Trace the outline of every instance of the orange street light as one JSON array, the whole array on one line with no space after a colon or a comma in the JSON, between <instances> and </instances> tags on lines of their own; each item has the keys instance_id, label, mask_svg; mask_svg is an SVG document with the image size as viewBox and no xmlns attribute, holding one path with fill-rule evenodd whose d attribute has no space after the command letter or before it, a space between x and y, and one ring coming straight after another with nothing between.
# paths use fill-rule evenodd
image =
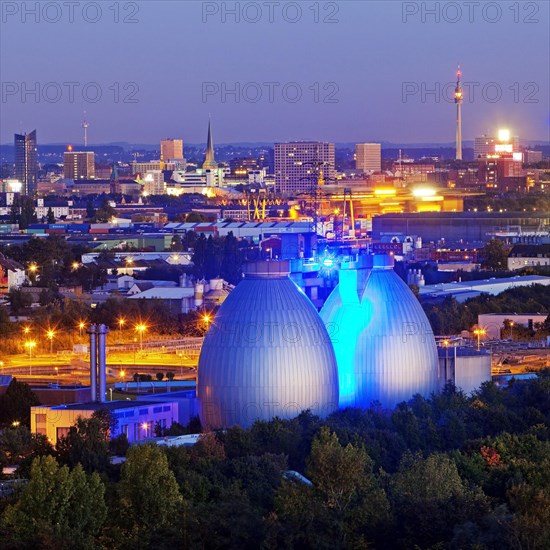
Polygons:
<instances>
[{"instance_id":1,"label":"orange street light","mask_svg":"<svg viewBox=\"0 0 550 550\"><path fill-rule=\"evenodd\" d=\"M79 334L81 338L82 336L82 332L85 327L86 326L84 321L80 321L78 325L79 330Z\"/></svg>"},{"instance_id":2,"label":"orange street light","mask_svg":"<svg viewBox=\"0 0 550 550\"><path fill-rule=\"evenodd\" d=\"M480 351L480 345L481 337L485 335L486 333L485 329L479 328L478 328L473 331L474 333L477 337L477 351Z\"/></svg>"},{"instance_id":3,"label":"orange street light","mask_svg":"<svg viewBox=\"0 0 550 550\"><path fill-rule=\"evenodd\" d=\"M36 342L34 341L26 341L24 345L29 351L29 375L32 376L32 351L35 346L36 346Z\"/></svg>"},{"instance_id":4,"label":"orange street light","mask_svg":"<svg viewBox=\"0 0 550 550\"><path fill-rule=\"evenodd\" d=\"M55 335L55 331L51 329L49 329L46 334L50 341L50 354L53 354L53 340Z\"/></svg>"},{"instance_id":5,"label":"orange street light","mask_svg":"<svg viewBox=\"0 0 550 550\"><path fill-rule=\"evenodd\" d=\"M142 351L143 347L143 333L147 330L147 326L145 324L141 323L137 325L136 326L135 328L138 333L139 333L140 341L140 351Z\"/></svg>"}]
</instances>

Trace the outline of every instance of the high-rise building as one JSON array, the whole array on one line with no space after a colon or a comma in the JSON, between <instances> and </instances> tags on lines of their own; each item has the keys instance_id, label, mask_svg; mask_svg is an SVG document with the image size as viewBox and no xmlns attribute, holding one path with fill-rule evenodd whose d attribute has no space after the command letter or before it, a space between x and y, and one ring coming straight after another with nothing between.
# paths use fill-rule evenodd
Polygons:
<instances>
[{"instance_id":1,"label":"high-rise building","mask_svg":"<svg viewBox=\"0 0 550 550\"><path fill-rule=\"evenodd\" d=\"M183 146L183 140L179 139L165 139L160 141L160 158L163 162L176 160L180 161L184 159Z\"/></svg>"},{"instance_id":2,"label":"high-rise building","mask_svg":"<svg viewBox=\"0 0 550 550\"><path fill-rule=\"evenodd\" d=\"M95 179L95 154L91 152L74 151L70 150L64 153L64 178L76 180L87 179Z\"/></svg>"},{"instance_id":3,"label":"high-rise building","mask_svg":"<svg viewBox=\"0 0 550 550\"><path fill-rule=\"evenodd\" d=\"M375 143L363 143L356 145L355 156L355 162L356 170L363 173L374 172L381 172L381 144Z\"/></svg>"},{"instance_id":4,"label":"high-rise building","mask_svg":"<svg viewBox=\"0 0 550 550\"><path fill-rule=\"evenodd\" d=\"M15 134L14 138L15 152L15 179L19 180L22 184L22 193L33 196L36 192L37 175L38 171L37 152L36 129L28 134Z\"/></svg>"},{"instance_id":5,"label":"high-rise building","mask_svg":"<svg viewBox=\"0 0 550 550\"><path fill-rule=\"evenodd\" d=\"M519 136L510 136L508 130L499 130L498 136L491 136L485 135L475 138L474 149L474 159L484 158L497 152L497 145L503 146L507 146L507 149L512 149L508 152L512 153L520 151L519 140Z\"/></svg>"},{"instance_id":6,"label":"high-rise building","mask_svg":"<svg viewBox=\"0 0 550 550\"><path fill-rule=\"evenodd\" d=\"M277 192L291 194L313 191L319 185L330 184L334 181L335 173L335 147L333 143L313 142L292 142L288 143L275 143L275 183Z\"/></svg>"}]
</instances>

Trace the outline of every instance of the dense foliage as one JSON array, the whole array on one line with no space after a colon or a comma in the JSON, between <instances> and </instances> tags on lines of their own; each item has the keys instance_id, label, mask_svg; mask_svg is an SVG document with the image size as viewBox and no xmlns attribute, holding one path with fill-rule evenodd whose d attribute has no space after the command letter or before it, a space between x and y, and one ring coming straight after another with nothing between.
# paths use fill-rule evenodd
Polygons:
<instances>
[{"instance_id":1,"label":"dense foliage","mask_svg":"<svg viewBox=\"0 0 550 550\"><path fill-rule=\"evenodd\" d=\"M477 323L479 314L488 313L550 313L550 286L534 285L511 288L495 296L486 294L468 300L463 303L459 303L452 297L447 298L441 302L436 303L426 302L423 306L435 334L456 334L463 330L469 330ZM538 336L542 337L550 333L550 318L540 327L533 327L539 331ZM521 334L522 338L535 336L535 330L530 334L525 330ZM521 330L519 326L515 330Z\"/></svg>"},{"instance_id":2,"label":"dense foliage","mask_svg":"<svg viewBox=\"0 0 550 550\"><path fill-rule=\"evenodd\" d=\"M435 550L546 549L550 544L550 373L543 373L535 380L513 382L504 389L487 382L470 398L451 387L429 399L417 396L392 411L345 409L323 420L306 412L293 419L258 422L247 430L235 427L219 433L205 433L195 446L166 448L147 445L131 447L122 468L106 463L108 414L78 424L70 436L54 450L46 448L41 453L51 457L34 459L29 485L20 494L0 501L3 510L0 531L3 548L95 548L116 549L155 548L316 549L320 548L427 549ZM3 452L8 443L0 438Z\"/></svg>"}]
</instances>

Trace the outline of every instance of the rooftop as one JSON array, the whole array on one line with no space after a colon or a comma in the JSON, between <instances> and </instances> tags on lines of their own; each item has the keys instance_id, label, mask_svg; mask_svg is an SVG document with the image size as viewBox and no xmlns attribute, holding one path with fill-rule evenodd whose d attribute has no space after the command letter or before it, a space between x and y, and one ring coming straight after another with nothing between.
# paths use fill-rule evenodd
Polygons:
<instances>
[{"instance_id":1,"label":"rooftop","mask_svg":"<svg viewBox=\"0 0 550 550\"><path fill-rule=\"evenodd\" d=\"M78 410L96 411L105 409L110 410L126 409L147 406L158 406L159 402L157 401L135 400L120 400L118 401L96 402L75 403L64 405L60 405L49 407L53 409Z\"/></svg>"}]
</instances>

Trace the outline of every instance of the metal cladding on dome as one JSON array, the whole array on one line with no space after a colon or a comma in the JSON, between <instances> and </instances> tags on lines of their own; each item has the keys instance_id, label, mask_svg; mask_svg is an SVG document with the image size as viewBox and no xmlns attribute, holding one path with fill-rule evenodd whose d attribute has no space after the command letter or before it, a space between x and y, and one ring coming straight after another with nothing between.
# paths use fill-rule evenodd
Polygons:
<instances>
[{"instance_id":1,"label":"metal cladding on dome","mask_svg":"<svg viewBox=\"0 0 550 550\"><path fill-rule=\"evenodd\" d=\"M199 361L198 374L198 397L200 401L200 414L203 425L212 428L228 427L237 424L247 428L256 420L269 420L276 416L283 418L292 418L307 408L323 417L338 408L338 376L335 354L326 328L312 303L289 278L288 262L273 262L256 262L245 266L245 279L233 290L220 308L205 338Z\"/></svg>"},{"instance_id":2,"label":"metal cladding on dome","mask_svg":"<svg viewBox=\"0 0 550 550\"><path fill-rule=\"evenodd\" d=\"M427 396L438 390L438 359L435 339L427 318L416 297L393 270L393 258L384 255L362 257L364 269L341 269L340 282L329 297L321 311L321 316L329 330L338 362L339 378L340 407L352 406L367 407L377 400L386 408L392 408L401 401L408 400L417 393Z\"/></svg>"}]
</instances>

